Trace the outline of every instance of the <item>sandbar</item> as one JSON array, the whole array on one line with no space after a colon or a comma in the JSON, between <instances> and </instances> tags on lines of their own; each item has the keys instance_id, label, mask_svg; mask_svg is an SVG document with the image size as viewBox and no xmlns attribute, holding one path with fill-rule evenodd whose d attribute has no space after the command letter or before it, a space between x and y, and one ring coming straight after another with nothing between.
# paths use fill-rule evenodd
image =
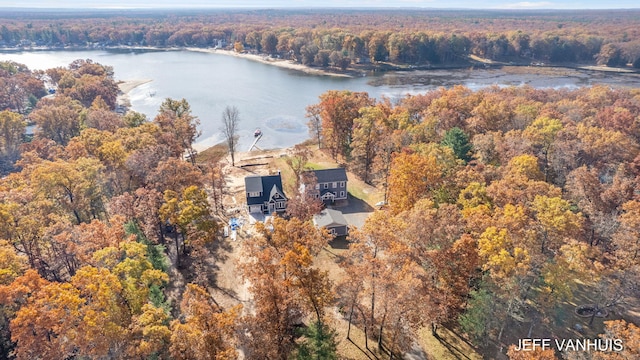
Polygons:
<instances>
[{"instance_id":1,"label":"sandbar","mask_svg":"<svg viewBox=\"0 0 640 360\"><path fill-rule=\"evenodd\" d=\"M152 81L151 79L137 79L135 80L126 80L118 81L117 85L118 85L121 93L117 96L117 102L118 106L128 109L131 106L129 96L128 96L130 91L137 87Z\"/></svg>"}]
</instances>

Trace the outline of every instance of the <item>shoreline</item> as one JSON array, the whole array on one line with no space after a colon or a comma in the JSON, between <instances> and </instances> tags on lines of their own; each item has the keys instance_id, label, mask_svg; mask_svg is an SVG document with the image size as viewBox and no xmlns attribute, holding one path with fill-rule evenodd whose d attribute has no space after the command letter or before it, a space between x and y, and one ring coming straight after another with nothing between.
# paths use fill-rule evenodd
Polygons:
<instances>
[{"instance_id":1,"label":"shoreline","mask_svg":"<svg viewBox=\"0 0 640 360\"><path fill-rule=\"evenodd\" d=\"M587 63L549 63L542 65L534 65L528 61L515 63L485 59L469 54L470 63L459 63L431 65L411 65L380 62L371 68L364 69L351 67L343 73L333 68L318 68L296 63L291 60L273 58L265 54L236 53L234 50L176 46L174 47L136 46L117 45L115 46L69 46L13 47L0 47L0 53L9 52L35 52L40 51L107 50L174 51L188 51L232 56L305 73L312 75L351 78L363 76L369 71L378 71L383 72L392 71L435 70L472 69L476 66L481 65L494 68L511 67L556 68L563 68L586 71L593 71L607 73L614 73L622 75L629 74L640 74L640 70L628 67L611 67Z\"/></svg>"},{"instance_id":2,"label":"shoreline","mask_svg":"<svg viewBox=\"0 0 640 360\"><path fill-rule=\"evenodd\" d=\"M118 87L120 93L118 94L116 102L118 107L123 108L127 111L131 106L129 94L133 89L142 85L154 81L151 79L136 79L132 80L121 80L117 82Z\"/></svg>"},{"instance_id":3,"label":"shoreline","mask_svg":"<svg viewBox=\"0 0 640 360\"><path fill-rule=\"evenodd\" d=\"M132 90L137 87L142 85L154 81L151 79L135 79L131 80L121 80L117 82L117 84L121 92L126 95L127 94Z\"/></svg>"},{"instance_id":4,"label":"shoreline","mask_svg":"<svg viewBox=\"0 0 640 360\"><path fill-rule=\"evenodd\" d=\"M185 50L189 51L224 55L246 59L286 69L298 71L313 75L341 77L352 78L352 75L337 73L296 63L290 60L272 58L267 55L263 55L246 53L238 53L232 50L205 48L198 48L186 47Z\"/></svg>"}]
</instances>

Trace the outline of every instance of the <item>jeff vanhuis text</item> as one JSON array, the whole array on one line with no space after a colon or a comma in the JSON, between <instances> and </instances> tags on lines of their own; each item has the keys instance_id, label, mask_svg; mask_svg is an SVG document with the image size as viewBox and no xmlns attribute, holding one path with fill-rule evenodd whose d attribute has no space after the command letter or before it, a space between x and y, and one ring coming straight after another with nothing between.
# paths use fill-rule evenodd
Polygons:
<instances>
[{"instance_id":1,"label":"jeff vanhuis text","mask_svg":"<svg viewBox=\"0 0 640 360\"><path fill-rule=\"evenodd\" d=\"M602 339L598 338L594 339L561 339L535 338L527 339L519 339L517 346L516 351L533 351L538 349L543 350L551 349L552 347L559 351L576 351L599 352L619 352L624 350L623 341L620 339Z\"/></svg>"}]
</instances>

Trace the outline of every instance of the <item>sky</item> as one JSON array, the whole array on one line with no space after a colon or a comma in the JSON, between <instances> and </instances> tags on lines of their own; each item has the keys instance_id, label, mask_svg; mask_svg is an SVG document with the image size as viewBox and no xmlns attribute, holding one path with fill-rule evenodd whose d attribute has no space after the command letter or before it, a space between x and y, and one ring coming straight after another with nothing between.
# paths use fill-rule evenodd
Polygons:
<instances>
[{"instance_id":1,"label":"sky","mask_svg":"<svg viewBox=\"0 0 640 360\"><path fill-rule=\"evenodd\" d=\"M11 8L16 7L27 8L31 7L44 8L146 8L287 8L356 8L360 7L373 8L400 8L404 7L423 8L447 8L484 9L603 9L640 8L640 0L532 0L528 1L510 0L361 0L180 0L117 0L113 1L99 0L31 0L12 1L0 0L0 8Z\"/></svg>"}]
</instances>

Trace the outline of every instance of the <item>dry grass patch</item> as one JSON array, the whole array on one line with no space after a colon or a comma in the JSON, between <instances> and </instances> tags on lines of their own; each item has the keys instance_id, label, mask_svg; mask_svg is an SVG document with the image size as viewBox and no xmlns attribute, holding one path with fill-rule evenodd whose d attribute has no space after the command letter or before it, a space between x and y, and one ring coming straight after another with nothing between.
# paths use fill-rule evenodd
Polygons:
<instances>
[{"instance_id":1,"label":"dry grass patch","mask_svg":"<svg viewBox=\"0 0 640 360\"><path fill-rule=\"evenodd\" d=\"M270 168L272 168L274 172L280 171L283 187L285 194L291 199L292 195L297 193L297 189L295 187L295 181L296 181L294 173L290 166L286 163L286 158L280 157L273 159L270 163Z\"/></svg>"},{"instance_id":2,"label":"dry grass patch","mask_svg":"<svg viewBox=\"0 0 640 360\"><path fill-rule=\"evenodd\" d=\"M427 351L430 359L447 360L482 360L482 356L477 353L475 349L453 332L446 328L440 327L437 332L440 339L434 337L429 328L423 328L418 333L418 341L421 347Z\"/></svg>"},{"instance_id":3,"label":"dry grass patch","mask_svg":"<svg viewBox=\"0 0 640 360\"><path fill-rule=\"evenodd\" d=\"M197 154L196 159L197 163L212 163L214 164L219 162L227 156L228 156L228 147L224 144L217 144L202 151Z\"/></svg>"}]
</instances>

